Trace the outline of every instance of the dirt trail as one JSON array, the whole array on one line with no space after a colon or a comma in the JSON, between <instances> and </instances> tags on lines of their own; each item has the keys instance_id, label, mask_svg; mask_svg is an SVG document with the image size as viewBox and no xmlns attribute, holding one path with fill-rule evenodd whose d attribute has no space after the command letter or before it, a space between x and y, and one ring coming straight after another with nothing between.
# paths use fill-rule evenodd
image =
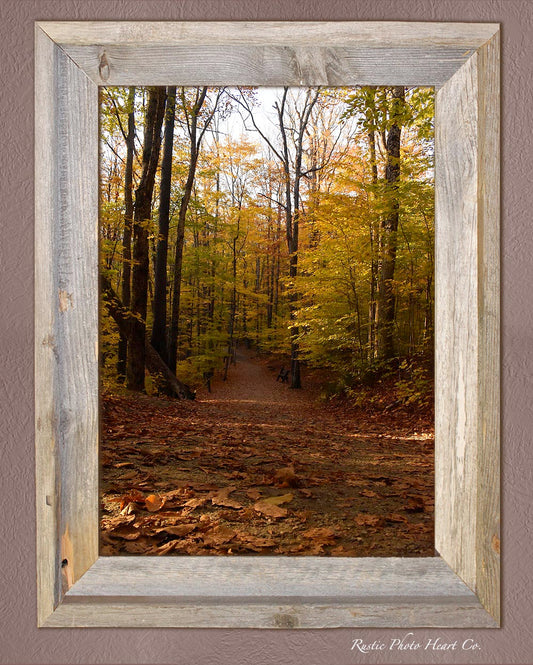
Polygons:
<instances>
[{"instance_id":1,"label":"dirt trail","mask_svg":"<svg viewBox=\"0 0 533 665\"><path fill-rule=\"evenodd\" d=\"M103 527L103 553L212 554L315 554L353 556L427 556L433 554L433 449L430 435L382 427L374 420L363 421L318 401L312 390L293 390L275 379L280 367L272 369L241 349L225 383L218 376L212 382L212 392L201 389L194 404L147 397L108 397L105 401L102 453Z\"/></svg>"},{"instance_id":2,"label":"dirt trail","mask_svg":"<svg viewBox=\"0 0 533 665\"><path fill-rule=\"evenodd\" d=\"M222 412L226 412L236 417L242 416L243 420L249 418L253 421L263 420L264 425L290 424L298 428L300 418L298 414L303 409L316 409L317 405L313 395L307 390L291 390L288 384L276 380L279 369L271 370L255 358L253 353L240 349L236 355L236 364L229 367L227 382L217 377L211 384L211 394L204 388L197 393L197 402L216 406Z\"/></svg>"}]
</instances>

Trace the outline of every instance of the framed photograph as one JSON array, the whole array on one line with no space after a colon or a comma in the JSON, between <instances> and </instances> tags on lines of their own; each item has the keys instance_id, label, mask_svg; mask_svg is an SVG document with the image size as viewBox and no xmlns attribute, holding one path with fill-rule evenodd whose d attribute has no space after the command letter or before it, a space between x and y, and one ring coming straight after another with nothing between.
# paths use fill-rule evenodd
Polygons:
<instances>
[{"instance_id":1,"label":"framed photograph","mask_svg":"<svg viewBox=\"0 0 533 665\"><path fill-rule=\"evenodd\" d=\"M499 25L482 23L346 22L333 23L40 22L36 24L36 318L35 327L38 614L39 626L328 628L339 627L498 627L500 622L499 439ZM435 89L435 557L408 558L333 556L175 557L99 556L99 349L98 345L99 93L100 86L177 86L281 87L430 86Z\"/></svg>"}]
</instances>

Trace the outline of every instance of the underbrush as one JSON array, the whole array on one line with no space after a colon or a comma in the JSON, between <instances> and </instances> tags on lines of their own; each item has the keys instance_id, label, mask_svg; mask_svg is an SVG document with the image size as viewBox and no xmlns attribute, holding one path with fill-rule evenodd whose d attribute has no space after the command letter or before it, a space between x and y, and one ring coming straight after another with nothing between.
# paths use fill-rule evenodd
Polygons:
<instances>
[{"instance_id":1,"label":"underbrush","mask_svg":"<svg viewBox=\"0 0 533 665\"><path fill-rule=\"evenodd\" d=\"M344 399L350 402L353 406L387 411L403 407L433 409L434 383L432 362L426 358L414 357L387 361L377 361L366 366L356 368L351 371L338 372L335 377L324 384L320 397L325 401Z\"/></svg>"}]
</instances>

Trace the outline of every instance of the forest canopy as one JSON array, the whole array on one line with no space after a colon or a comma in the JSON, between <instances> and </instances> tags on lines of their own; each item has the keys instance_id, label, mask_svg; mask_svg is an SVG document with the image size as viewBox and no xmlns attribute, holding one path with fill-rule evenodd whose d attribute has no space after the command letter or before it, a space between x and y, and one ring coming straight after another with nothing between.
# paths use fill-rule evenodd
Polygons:
<instances>
[{"instance_id":1,"label":"forest canopy","mask_svg":"<svg viewBox=\"0 0 533 665\"><path fill-rule=\"evenodd\" d=\"M408 370L409 381L399 385L405 401L421 399L432 372L434 276L433 90L428 88L182 88L169 86L145 88L101 88L101 195L101 361L103 386L192 397L196 387L217 371L226 379L237 344L290 358L290 387L299 388L306 381L300 367L326 368L334 378L334 391L353 394L353 386L386 371Z\"/></svg>"}]
</instances>

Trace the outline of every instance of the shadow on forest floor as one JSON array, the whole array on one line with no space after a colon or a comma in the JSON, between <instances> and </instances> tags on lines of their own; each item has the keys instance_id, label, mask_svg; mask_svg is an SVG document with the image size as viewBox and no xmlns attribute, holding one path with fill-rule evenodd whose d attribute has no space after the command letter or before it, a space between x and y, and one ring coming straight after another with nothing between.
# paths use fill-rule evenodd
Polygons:
<instances>
[{"instance_id":1,"label":"shadow on forest floor","mask_svg":"<svg viewBox=\"0 0 533 665\"><path fill-rule=\"evenodd\" d=\"M318 401L314 384L307 390L293 390L276 381L276 373L259 360L241 353L236 366L231 368L228 382L213 381L212 393L200 392L195 403L139 395L123 397L104 395L101 455L101 554L241 554L373 556L433 556L433 428L426 415L403 412L381 414L339 407Z\"/></svg>"}]
</instances>

